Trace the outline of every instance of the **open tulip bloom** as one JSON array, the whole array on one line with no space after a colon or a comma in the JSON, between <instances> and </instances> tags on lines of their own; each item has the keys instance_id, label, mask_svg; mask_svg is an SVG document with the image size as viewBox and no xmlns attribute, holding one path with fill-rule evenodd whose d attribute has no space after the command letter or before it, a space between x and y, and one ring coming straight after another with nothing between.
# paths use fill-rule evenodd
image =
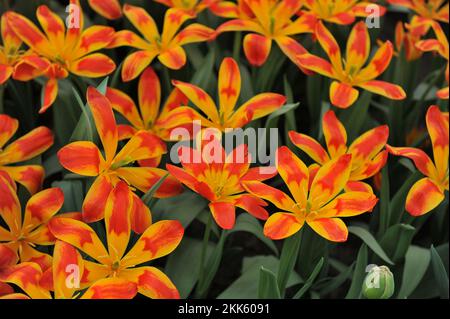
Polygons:
<instances>
[{"instance_id":1,"label":"open tulip bloom","mask_svg":"<svg viewBox=\"0 0 450 319\"><path fill-rule=\"evenodd\" d=\"M388 152L384 148L387 142L389 134L389 128L385 125L380 126L366 132L359 137L348 147L347 144L347 133L344 126L338 119L333 111L328 111L324 116L322 122L323 131L327 147L327 151L315 140L307 135L291 131L289 135L291 142L311 157L316 163L310 166L310 171L319 169L317 164L321 166L333 159L337 158L344 154L352 154L352 163L350 175L347 183L345 187L348 190L373 192L371 186L361 181L371 177L378 173L386 163Z\"/></svg>"},{"instance_id":2,"label":"open tulip bloom","mask_svg":"<svg viewBox=\"0 0 450 319\"><path fill-rule=\"evenodd\" d=\"M449 118L448 113L441 112L437 106L431 106L428 110L426 116L426 123L432 144L434 163L426 153L420 149L408 147L393 147L388 145L387 148L391 154L406 157L412 160L419 171L426 176L415 183L410 190L406 199L406 210L413 216L419 216L427 213L440 204L445 198L444 192L449 190Z\"/></svg>"},{"instance_id":3,"label":"open tulip bloom","mask_svg":"<svg viewBox=\"0 0 450 319\"><path fill-rule=\"evenodd\" d=\"M108 196L115 185L122 180L141 191L146 192L163 177L168 173L164 170L153 167L132 167L132 163L136 161L154 158L166 152L166 146L160 139L149 132L142 130L137 132L118 153L118 129L109 100L94 88L90 87L87 94L87 98L104 151L105 157L94 143L87 141L78 141L67 145L58 152L58 157L61 165L73 173L96 178L87 194L83 204L83 219L87 222L94 222L103 218ZM151 222L150 212L137 195L133 195L132 228L137 232L141 233ZM181 192L181 186L172 178L167 178L155 193L156 197L171 197Z\"/></svg>"},{"instance_id":4,"label":"open tulip bloom","mask_svg":"<svg viewBox=\"0 0 450 319\"><path fill-rule=\"evenodd\" d=\"M384 96L390 99L401 100L405 98L406 94L400 86L376 79L379 75L383 73L389 65L393 54L393 47L390 41L385 42L377 51L370 62L364 67L370 53L370 39L366 24L361 21L354 26L347 41L346 56L345 60L342 59L340 48L336 40L330 32L321 22L317 23L315 34L321 46L328 56L331 62L329 62L322 58L311 54L302 54L297 57L298 64L304 68L330 78L334 80L330 87L330 100L333 105L340 108L348 108L358 99L359 91L353 87L359 87L370 92Z\"/></svg>"},{"instance_id":5,"label":"open tulip bloom","mask_svg":"<svg viewBox=\"0 0 450 319\"><path fill-rule=\"evenodd\" d=\"M139 50L131 54L124 60L122 70L122 77L123 81L130 81L139 76L144 69L157 57L162 64L168 68L173 69L179 69L185 65L186 61L186 54L182 46L191 43L202 42L210 40L215 31L198 23L191 24L179 32L180 28L185 21L193 16L184 11L176 9L170 9L165 13L164 26L161 35L159 32L155 22L151 16L142 8L126 4L124 5L124 14L137 30L141 33L144 38L140 37L133 32L128 30L123 30L116 33L113 40L108 47L112 48L123 46L130 46Z\"/></svg>"},{"instance_id":6,"label":"open tulip bloom","mask_svg":"<svg viewBox=\"0 0 450 319\"><path fill-rule=\"evenodd\" d=\"M411 10L419 16L430 20L434 20L446 23L449 23L449 3L444 0L386 0L390 4L395 5L407 8Z\"/></svg>"},{"instance_id":7,"label":"open tulip bloom","mask_svg":"<svg viewBox=\"0 0 450 319\"><path fill-rule=\"evenodd\" d=\"M282 191L258 181L244 181L243 186L249 193L273 203L281 211L270 216L264 225L264 234L271 239L282 239L291 236L296 233L303 227L305 222L317 233L328 240L338 242L347 241L348 232L347 227L340 217L347 217L359 215L365 212L370 212L377 202L376 196L369 192L353 191L341 193L348 181L352 165L352 154L345 154L333 159L325 164L315 172L310 172L305 164L285 146L278 148L277 155L277 171L290 191L292 198Z\"/></svg>"},{"instance_id":8,"label":"open tulip bloom","mask_svg":"<svg viewBox=\"0 0 450 319\"><path fill-rule=\"evenodd\" d=\"M16 67L23 70L18 72L29 72L29 79L42 75L48 78L44 88L40 113L45 112L55 101L58 91L58 79L66 78L71 73L81 76L94 78L104 76L111 73L116 67L114 62L104 54L95 52L107 46L112 39L114 32L113 28L102 26L92 26L84 30L83 26L84 22L82 11L78 16L78 26L69 27L67 31L63 20L46 6L42 5L38 9L36 14L44 34L26 17L14 12L8 13L8 22L20 39L30 47L34 54L23 58L20 64ZM70 0L70 3L79 7L79 0Z\"/></svg>"},{"instance_id":9,"label":"open tulip bloom","mask_svg":"<svg viewBox=\"0 0 450 319\"><path fill-rule=\"evenodd\" d=\"M42 186L44 175L44 168L39 165L23 165L15 166L11 165L31 159L38 156L46 151L53 143L53 135L50 129L42 126L35 129L6 146L6 143L15 135L19 125L19 121L7 115L0 114L0 175L9 180L14 190L16 189L15 181L21 184L32 194L36 193Z\"/></svg>"},{"instance_id":10,"label":"open tulip bloom","mask_svg":"<svg viewBox=\"0 0 450 319\"><path fill-rule=\"evenodd\" d=\"M127 247L129 243L131 231L131 218L133 202L132 194L125 182L119 182L110 193L105 211L107 250L92 228L80 221L69 218L54 218L50 223L50 228L55 237L77 248L96 261L84 261L84 274L81 280L83 286L90 286L105 278L115 278L122 279L120 291L128 296L127 287L133 288L133 284L137 286L139 293L151 298L179 298L179 294L177 289L166 275L157 268L150 266L138 266L153 260L168 255L179 245L185 231L179 221L160 221L149 226L142 234L134 245L126 252ZM97 290L92 287L86 293L90 297L95 296ZM101 286L109 285L107 281L103 281ZM55 272L54 276L62 275ZM120 284L117 280L114 284Z\"/></svg>"}]
</instances>

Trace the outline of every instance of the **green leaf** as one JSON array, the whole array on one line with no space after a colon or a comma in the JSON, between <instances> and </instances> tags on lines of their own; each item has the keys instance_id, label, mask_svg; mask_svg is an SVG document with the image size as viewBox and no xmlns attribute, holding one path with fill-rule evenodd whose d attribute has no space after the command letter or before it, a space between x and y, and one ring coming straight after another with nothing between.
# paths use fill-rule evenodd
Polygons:
<instances>
[{"instance_id":1,"label":"green leaf","mask_svg":"<svg viewBox=\"0 0 450 319\"><path fill-rule=\"evenodd\" d=\"M421 247L411 245L406 253L405 260L404 270L403 271L402 282L397 298L401 299L408 298L411 293L415 290L417 286L420 282L424 275L430 263L430 251Z\"/></svg>"},{"instance_id":2,"label":"green leaf","mask_svg":"<svg viewBox=\"0 0 450 319\"><path fill-rule=\"evenodd\" d=\"M402 185L392 199L390 203L389 212L390 220L389 225L394 225L400 222L402 216L405 210L405 203L407 195L413 184L420 178L421 174L419 171L414 172L407 180L402 183Z\"/></svg>"},{"instance_id":3,"label":"green leaf","mask_svg":"<svg viewBox=\"0 0 450 319\"><path fill-rule=\"evenodd\" d=\"M380 241L380 245L384 250L388 256L390 256L394 263L401 260L405 255L411 243L413 237L415 233L415 229L413 226L405 224L398 224L390 227Z\"/></svg>"},{"instance_id":4,"label":"green leaf","mask_svg":"<svg viewBox=\"0 0 450 319\"><path fill-rule=\"evenodd\" d=\"M362 244L359 250L357 257L355 268L352 279L351 285L347 294L345 298L348 299L355 299L360 298L363 283L366 276L366 270L368 263L368 252L367 245Z\"/></svg>"},{"instance_id":5,"label":"green leaf","mask_svg":"<svg viewBox=\"0 0 450 319\"><path fill-rule=\"evenodd\" d=\"M320 290L320 296L324 296L334 291L340 287L346 280L350 278L354 267L354 264L350 265L352 266L347 267L347 269L339 274L339 275L333 278L327 283L325 287Z\"/></svg>"},{"instance_id":6,"label":"green leaf","mask_svg":"<svg viewBox=\"0 0 450 319\"><path fill-rule=\"evenodd\" d=\"M283 246L280 258L280 262L278 271L277 275L279 288L282 298L285 294L285 290L287 283L289 277L294 268L296 261L298 257L299 251L302 235L302 229L295 234L285 240Z\"/></svg>"},{"instance_id":7,"label":"green leaf","mask_svg":"<svg viewBox=\"0 0 450 319\"><path fill-rule=\"evenodd\" d=\"M278 121L280 117L281 116L287 113L296 109L300 104L301 103L292 103L290 104L286 104L269 115L269 116L266 121L265 128L267 129L277 127Z\"/></svg>"},{"instance_id":8,"label":"green leaf","mask_svg":"<svg viewBox=\"0 0 450 319\"><path fill-rule=\"evenodd\" d=\"M259 299L281 299L280 291L278 287L276 275L271 271L261 266L260 269L258 296Z\"/></svg>"},{"instance_id":9,"label":"green leaf","mask_svg":"<svg viewBox=\"0 0 450 319\"><path fill-rule=\"evenodd\" d=\"M167 173L158 180L141 198L144 203L148 206L150 207L151 206L150 203L153 198L153 197L156 192L160 187L169 175L169 173Z\"/></svg>"},{"instance_id":10,"label":"green leaf","mask_svg":"<svg viewBox=\"0 0 450 319\"><path fill-rule=\"evenodd\" d=\"M387 229L389 225L390 215L389 217L390 193L389 170L388 164L382 169L382 179L380 199L380 210L379 225L379 229L378 234L384 234Z\"/></svg>"},{"instance_id":11,"label":"green leaf","mask_svg":"<svg viewBox=\"0 0 450 319\"><path fill-rule=\"evenodd\" d=\"M356 103L349 108L341 111L342 115L342 121L347 131L348 139L349 141L353 141L359 134L362 128L367 117L369 107L372 96L372 92L364 91L359 98Z\"/></svg>"},{"instance_id":12,"label":"green leaf","mask_svg":"<svg viewBox=\"0 0 450 319\"><path fill-rule=\"evenodd\" d=\"M439 289L441 299L449 299L449 279L444 265L441 258L436 250L432 244L430 249L431 257L431 263L436 283Z\"/></svg>"},{"instance_id":13,"label":"green leaf","mask_svg":"<svg viewBox=\"0 0 450 319\"><path fill-rule=\"evenodd\" d=\"M349 232L357 236L361 239L362 239L365 244L376 254L383 260L391 265L395 264L394 263L388 256L380 245L370 232L363 228L358 226L349 226L348 229Z\"/></svg>"},{"instance_id":14,"label":"green leaf","mask_svg":"<svg viewBox=\"0 0 450 319\"><path fill-rule=\"evenodd\" d=\"M277 255L278 251L273 241L266 237L263 233L263 228L256 218L248 214L241 214L237 217L235 227L231 230L230 230L229 234L242 231L250 233L257 237L259 239L269 248Z\"/></svg>"},{"instance_id":15,"label":"green leaf","mask_svg":"<svg viewBox=\"0 0 450 319\"><path fill-rule=\"evenodd\" d=\"M52 183L52 187L60 187L64 194L64 203L61 209L62 212L79 212L82 210L83 198L84 198L83 183L79 180L72 180L68 181L57 181Z\"/></svg>"},{"instance_id":16,"label":"green leaf","mask_svg":"<svg viewBox=\"0 0 450 319\"><path fill-rule=\"evenodd\" d=\"M279 260L273 256L255 256L251 257L244 257L241 276L237 279L217 297L220 299L254 299L258 297L258 291L259 273L261 266L274 272L276 272L279 266ZM289 287L302 283L300 276L294 271L290 275L287 285Z\"/></svg>"},{"instance_id":17,"label":"green leaf","mask_svg":"<svg viewBox=\"0 0 450 319\"><path fill-rule=\"evenodd\" d=\"M324 258L322 257L316 265L313 271L305 283L299 291L294 295L293 299L299 299L310 289L316 278L319 274L323 266L324 262Z\"/></svg>"}]
</instances>

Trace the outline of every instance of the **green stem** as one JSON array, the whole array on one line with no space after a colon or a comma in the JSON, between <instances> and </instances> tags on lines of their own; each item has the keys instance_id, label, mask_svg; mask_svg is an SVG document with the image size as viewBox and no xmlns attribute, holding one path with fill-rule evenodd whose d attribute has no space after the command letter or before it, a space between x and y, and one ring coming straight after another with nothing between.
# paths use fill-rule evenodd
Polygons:
<instances>
[{"instance_id":1,"label":"green stem","mask_svg":"<svg viewBox=\"0 0 450 319\"><path fill-rule=\"evenodd\" d=\"M207 221L203 239L201 255L200 262L198 277L199 278L198 283L198 287L202 287L204 283L205 267L205 262L209 241L211 232L212 224L212 218L211 214L207 214L209 215Z\"/></svg>"},{"instance_id":2,"label":"green stem","mask_svg":"<svg viewBox=\"0 0 450 319\"><path fill-rule=\"evenodd\" d=\"M168 94L171 92L171 80L169 70L167 67L163 67L162 69L163 73L163 83L165 92Z\"/></svg>"},{"instance_id":3,"label":"green stem","mask_svg":"<svg viewBox=\"0 0 450 319\"><path fill-rule=\"evenodd\" d=\"M4 95L6 84L2 85L0 85L0 114L3 114L4 112Z\"/></svg>"},{"instance_id":4,"label":"green stem","mask_svg":"<svg viewBox=\"0 0 450 319\"><path fill-rule=\"evenodd\" d=\"M232 55L234 60L239 61L239 57L242 43L242 33L240 32L236 32L235 34L233 48L233 55Z\"/></svg>"},{"instance_id":5,"label":"green stem","mask_svg":"<svg viewBox=\"0 0 450 319\"><path fill-rule=\"evenodd\" d=\"M284 299L287 283L294 269L299 253L300 246L302 238L303 228L300 231L285 240L281 253L277 279L281 296Z\"/></svg>"}]
</instances>

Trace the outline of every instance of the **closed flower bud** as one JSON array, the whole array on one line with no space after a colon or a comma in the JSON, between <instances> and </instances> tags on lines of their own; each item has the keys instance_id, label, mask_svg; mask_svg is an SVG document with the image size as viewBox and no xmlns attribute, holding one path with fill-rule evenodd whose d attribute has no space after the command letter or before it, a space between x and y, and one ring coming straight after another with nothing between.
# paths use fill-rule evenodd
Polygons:
<instances>
[{"instance_id":1,"label":"closed flower bud","mask_svg":"<svg viewBox=\"0 0 450 319\"><path fill-rule=\"evenodd\" d=\"M384 266L374 266L370 268L370 269L364 281L362 290L365 297L369 299L388 299L393 295L395 287L394 281L394 277L388 267Z\"/></svg>"}]
</instances>

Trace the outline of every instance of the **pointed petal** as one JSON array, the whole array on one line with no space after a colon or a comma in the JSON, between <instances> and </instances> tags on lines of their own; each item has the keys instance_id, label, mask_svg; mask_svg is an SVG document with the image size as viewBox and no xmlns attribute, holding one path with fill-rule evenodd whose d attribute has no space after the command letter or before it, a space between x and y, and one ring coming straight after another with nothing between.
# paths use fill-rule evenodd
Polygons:
<instances>
[{"instance_id":1,"label":"pointed petal","mask_svg":"<svg viewBox=\"0 0 450 319\"><path fill-rule=\"evenodd\" d=\"M23 225L23 229L31 230L37 227L38 225L46 223L60 210L64 202L64 194L60 188L50 188L42 191L36 194L30 198L26 206Z\"/></svg>"},{"instance_id":2,"label":"pointed petal","mask_svg":"<svg viewBox=\"0 0 450 319\"><path fill-rule=\"evenodd\" d=\"M100 50L107 47L113 38L115 33L114 28L104 26L94 25L84 30L81 36L78 46L77 50L73 53L76 58L81 57L93 52Z\"/></svg>"},{"instance_id":3,"label":"pointed petal","mask_svg":"<svg viewBox=\"0 0 450 319\"><path fill-rule=\"evenodd\" d=\"M377 51L367 66L361 70L357 77L357 81L365 81L374 79L384 72L390 64L394 51L392 43L390 41L386 41Z\"/></svg>"},{"instance_id":4,"label":"pointed petal","mask_svg":"<svg viewBox=\"0 0 450 319\"><path fill-rule=\"evenodd\" d=\"M290 151L288 147L283 146L278 149L276 154L277 158L276 164L278 172L287 186L295 201L298 203L306 204L307 200L308 193L309 177L309 172L307 167L294 153Z\"/></svg>"},{"instance_id":5,"label":"pointed petal","mask_svg":"<svg viewBox=\"0 0 450 319\"><path fill-rule=\"evenodd\" d=\"M420 216L425 214L429 212L439 205L443 201L445 196L439 188L431 179L427 178L423 178L414 184L407 195L405 209L413 216Z\"/></svg>"},{"instance_id":6,"label":"pointed petal","mask_svg":"<svg viewBox=\"0 0 450 319\"><path fill-rule=\"evenodd\" d=\"M137 292L137 285L131 281L121 278L113 277L111 278L107 278L96 281L93 285L88 288L81 298L82 299L132 299L136 296Z\"/></svg>"},{"instance_id":7,"label":"pointed petal","mask_svg":"<svg viewBox=\"0 0 450 319\"><path fill-rule=\"evenodd\" d=\"M115 119L111 105L107 98L96 89L93 87L89 87L87 93L87 100L95 122L96 127L105 151L105 157L107 162L111 162L116 153L118 141L118 133Z\"/></svg>"},{"instance_id":8,"label":"pointed petal","mask_svg":"<svg viewBox=\"0 0 450 319\"><path fill-rule=\"evenodd\" d=\"M31 262L37 264L41 269L43 271L51 267L52 263L52 257L49 255L41 252L34 248L29 245L31 244L22 244L20 248L19 249L20 260L23 262Z\"/></svg>"},{"instance_id":9,"label":"pointed petal","mask_svg":"<svg viewBox=\"0 0 450 319\"><path fill-rule=\"evenodd\" d=\"M130 269L124 270L120 275L132 282L137 284L139 293L150 298L155 299L179 299L180 297L177 289L170 279L161 271L154 267L141 267L134 269Z\"/></svg>"},{"instance_id":10,"label":"pointed petal","mask_svg":"<svg viewBox=\"0 0 450 319\"><path fill-rule=\"evenodd\" d=\"M84 266L82 257L75 247L63 241L57 240L55 244L53 256L53 287L55 294L55 298L60 299L71 299L80 286L80 281L83 275L83 270ZM73 282L68 281L71 279L68 275L73 275Z\"/></svg>"},{"instance_id":11,"label":"pointed petal","mask_svg":"<svg viewBox=\"0 0 450 319\"><path fill-rule=\"evenodd\" d=\"M142 235L131 249L122 260L122 265L128 268L155 259L168 255L179 245L184 233L183 227L179 221L171 221L167 220L165 221L160 221L151 225Z\"/></svg>"},{"instance_id":12,"label":"pointed petal","mask_svg":"<svg viewBox=\"0 0 450 319\"><path fill-rule=\"evenodd\" d=\"M9 116L4 114L0 114L0 148L4 148L2 147L13 137L17 130L18 129L19 121Z\"/></svg>"},{"instance_id":13,"label":"pointed petal","mask_svg":"<svg viewBox=\"0 0 450 319\"><path fill-rule=\"evenodd\" d=\"M149 66L142 74L139 81L138 88L139 106L145 126L150 123L154 123L158 115L161 101L161 86L160 81L157 75L154 70Z\"/></svg>"},{"instance_id":14,"label":"pointed petal","mask_svg":"<svg viewBox=\"0 0 450 319\"><path fill-rule=\"evenodd\" d=\"M437 172L436 168L433 163L429 157L425 152L420 149L405 147L393 147L389 145L386 145L386 149L392 154L398 156L403 156L411 159L414 163L417 169L425 175L433 178L437 178Z\"/></svg>"},{"instance_id":15,"label":"pointed petal","mask_svg":"<svg viewBox=\"0 0 450 319\"><path fill-rule=\"evenodd\" d=\"M332 65L324 59L314 55L306 53L307 54L301 54L296 57L296 63L303 68L317 73L330 78L334 78L335 77Z\"/></svg>"},{"instance_id":16,"label":"pointed petal","mask_svg":"<svg viewBox=\"0 0 450 319\"><path fill-rule=\"evenodd\" d=\"M57 97L58 91L58 80L55 78L49 78L47 82L45 84L42 89L42 102L41 107L39 111L40 114L44 113L55 101Z\"/></svg>"},{"instance_id":17,"label":"pointed petal","mask_svg":"<svg viewBox=\"0 0 450 319\"><path fill-rule=\"evenodd\" d=\"M290 37L284 36L280 37L277 37L275 40L282 51L286 56L302 70L302 72L308 75L312 73L297 63L297 57L304 54L308 53L306 49L298 42L294 39Z\"/></svg>"},{"instance_id":18,"label":"pointed petal","mask_svg":"<svg viewBox=\"0 0 450 319\"><path fill-rule=\"evenodd\" d=\"M385 150L377 154L373 159L367 160L358 167L358 164L352 164L353 168L350 176L350 180L363 180L371 177L377 174L385 165L387 161L388 155L388 151Z\"/></svg>"},{"instance_id":19,"label":"pointed petal","mask_svg":"<svg viewBox=\"0 0 450 319\"><path fill-rule=\"evenodd\" d=\"M229 21L228 21L219 26L216 30L216 33L219 34L223 32L238 31L247 31L251 32L264 33L264 31L259 24L254 21L241 19L234 19Z\"/></svg>"},{"instance_id":20,"label":"pointed petal","mask_svg":"<svg viewBox=\"0 0 450 319\"><path fill-rule=\"evenodd\" d=\"M372 188L369 184L359 181L348 181L345 187L345 191L348 192L356 192L373 193L373 189Z\"/></svg>"},{"instance_id":21,"label":"pointed petal","mask_svg":"<svg viewBox=\"0 0 450 319\"><path fill-rule=\"evenodd\" d=\"M57 153L58 159L61 165L68 170L76 174L86 176L97 176L104 161L100 152L96 145L91 142L83 141L77 141L69 144L65 146Z\"/></svg>"},{"instance_id":22,"label":"pointed petal","mask_svg":"<svg viewBox=\"0 0 450 319\"><path fill-rule=\"evenodd\" d=\"M322 22L318 22L316 26L315 34L320 44L328 56L333 66L338 73L341 73L342 69L342 59L340 49L338 44L333 36L328 29L324 26Z\"/></svg>"},{"instance_id":23,"label":"pointed petal","mask_svg":"<svg viewBox=\"0 0 450 319\"><path fill-rule=\"evenodd\" d=\"M121 74L123 82L128 82L138 77L142 72L153 60L157 56L157 51L138 51L131 54L127 56L123 63Z\"/></svg>"},{"instance_id":24,"label":"pointed petal","mask_svg":"<svg viewBox=\"0 0 450 319\"><path fill-rule=\"evenodd\" d=\"M94 78L106 76L114 71L116 67L114 61L107 56L103 54L99 53L95 53L86 56L74 62L70 66L70 71L75 74L80 76Z\"/></svg>"},{"instance_id":25,"label":"pointed petal","mask_svg":"<svg viewBox=\"0 0 450 319\"><path fill-rule=\"evenodd\" d=\"M298 133L294 131L289 131L289 137L292 143L303 151L310 156L313 160L321 165L328 161L329 161L329 157L327 153L321 145L314 139L304 134Z\"/></svg>"},{"instance_id":26,"label":"pointed petal","mask_svg":"<svg viewBox=\"0 0 450 319\"><path fill-rule=\"evenodd\" d=\"M110 102L113 109L118 112L122 115L135 127L140 128L144 127L142 120L138 111L137 107L132 99L125 93L119 90L112 88L108 87L106 93L106 97Z\"/></svg>"},{"instance_id":27,"label":"pointed petal","mask_svg":"<svg viewBox=\"0 0 450 319\"><path fill-rule=\"evenodd\" d=\"M177 34L173 42L180 46L182 46L186 44L202 42L212 39L215 34L214 30L206 26L196 23L194 23L189 25Z\"/></svg>"},{"instance_id":28,"label":"pointed petal","mask_svg":"<svg viewBox=\"0 0 450 319\"><path fill-rule=\"evenodd\" d=\"M337 218L325 218L321 219L317 219L307 222L310 227L317 233L321 236L328 240L335 242L346 242L348 235L348 230L345 224L341 219Z\"/></svg>"},{"instance_id":29,"label":"pointed petal","mask_svg":"<svg viewBox=\"0 0 450 319\"><path fill-rule=\"evenodd\" d=\"M186 63L187 57L186 58L186 53L182 47L177 45L167 50L159 55L158 56L159 61L164 65L170 69L177 70L183 67Z\"/></svg>"},{"instance_id":30,"label":"pointed petal","mask_svg":"<svg viewBox=\"0 0 450 319\"><path fill-rule=\"evenodd\" d=\"M235 222L235 208L234 203L230 202L211 202L209 205L210 210L214 219L219 226L223 229L233 229Z\"/></svg>"},{"instance_id":31,"label":"pointed petal","mask_svg":"<svg viewBox=\"0 0 450 319\"><path fill-rule=\"evenodd\" d=\"M312 207L317 209L331 200L344 188L349 178L351 169L352 157L350 154L345 154L332 160L321 167L317 173L312 183L309 197Z\"/></svg>"},{"instance_id":32,"label":"pointed petal","mask_svg":"<svg viewBox=\"0 0 450 319\"><path fill-rule=\"evenodd\" d=\"M336 116L333 111L329 111L325 113L322 121L322 125L327 147L329 153L331 158L334 158L343 154L347 152L347 134L345 129L343 125Z\"/></svg>"},{"instance_id":33,"label":"pointed petal","mask_svg":"<svg viewBox=\"0 0 450 319\"><path fill-rule=\"evenodd\" d=\"M42 188L45 173L43 167L38 165L28 165L24 166L5 166L1 168L1 171L5 172L15 181L22 185L27 189L30 194L34 194Z\"/></svg>"},{"instance_id":34,"label":"pointed petal","mask_svg":"<svg viewBox=\"0 0 450 319\"><path fill-rule=\"evenodd\" d=\"M0 64L0 85L2 85L10 78L14 71L14 68L11 66L3 64Z\"/></svg>"},{"instance_id":35,"label":"pointed petal","mask_svg":"<svg viewBox=\"0 0 450 319\"><path fill-rule=\"evenodd\" d=\"M358 84L358 86L370 92L384 96L390 99L397 100L402 100L406 98L406 94L400 86L386 82L377 80L368 81L363 83Z\"/></svg>"},{"instance_id":36,"label":"pointed petal","mask_svg":"<svg viewBox=\"0 0 450 319\"><path fill-rule=\"evenodd\" d=\"M51 232L53 233L55 237L74 246L101 263L107 263L110 259L108 253L97 235L90 226L80 221L68 218L57 217L52 219L49 224Z\"/></svg>"},{"instance_id":37,"label":"pointed petal","mask_svg":"<svg viewBox=\"0 0 450 319\"><path fill-rule=\"evenodd\" d=\"M241 86L241 77L239 68L236 62L233 58L225 58L222 62L219 71L219 77L218 89L220 110L223 114L224 118L228 118L232 113L240 94Z\"/></svg>"},{"instance_id":38,"label":"pointed petal","mask_svg":"<svg viewBox=\"0 0 450 319\"><path fill-rule=\"evenodd\" d=\"M174 37L183 23L187 20L194 17L193 15L184 10L182 10L175 8L171 8L166 11L164 18L162 35L161 36L162 43L169 43Z\"/></svg>"},{"instance_id":39,"label":"pointed petal","mask_svg":"<svg viewBox=\"0 0 450 319\"><path fill-rule=\"evenodd\" d=\"M357 166L361 165L366 161L371 159L379 153L385 146L389 136L389 127L386 125L382 125L370 130L363 134L354 141L350 146L348 150L348 153L352 154L353 166Z\"/></svg>"},{"instance_id":40,"label":"pointed petal","mask_svg":"<svg viewBox=\"0 0 450 319\"><path fill-rule=\"evenodd\" d=\"M53 48L62 47L64 44L65 30L65 26L61 18L47 7L46 5L42 5L37 8L36 15L40 24L42 27Z\"/></svg>"},{"instance_id":41,"label":"pointed petal","mask_svg":"<svg viewBox=\"0 0 450 319\"><path fill-rule=\"evenodd\" d=\"M15 234L19 234L22 224L21 211L21 207L15 191L11 186L8 180L0 176L0 192L2 195L0 198L0 216L8 226L11 233Z\"/></svg>"},{"instance_id":42,"label":"pointed petal","mask_svg":"<svg viewBox=\"0 0 450 319\"><path fill-rule=\"evenodd\" d=\"M83 215L83 220L88 223L94 222L102 219L104 216L106 201L113 187L113 186L108 176L100 175L94 182L90 188L84 200L83 205L82 211Z\"/></svg>"},{"instance_id":43,"label":"pointed petal","mask_svg":"<svg viewBox=\"0 0 450 319\"><path fill-rule=\"evenodd\" d=\"M268 205L266 202L259 198L252 195L247 194L243 194L238 197L235 202L235 206L240 208L244 210L253 216L257 218L262 220L266 220L269 216L268 211L262 207L264 207Z\"/></svg>"},{"instance_id":44,"label":"pointed petal","mask_svg":"<svg viewBox=\"0 0 450 319\"><path fill-rule=\"evenodd\" d=\"M155 37L159 37L159 33L155 22L151 16L142 8L134 6L128 4L124 4L123 11L125 15L139 32L149 41L151 42L155 41Z\"/></svg>"},{"instance_id":45,"label":"pointed petal","mask_svg":"<svg viewBox=\"0 0 450 319\"><path fill-rule=\"evenodd\" d=\"M166 165L167 169L172 176L185 185L194 191L198 193L204 197L209 200L214 200L216 196L208 184L199 181L193 176L184 170L178 167L168 164Z\"/></svg>"},{"instance_id":46,"label":"pointed petal","mask_svg":"<svg viewBox=\"0 0 450 319\"><path fill-rule=\"evenodd\" d=\"M122 10L120 4L118 0L88 0L89 4L94 11L106 18L112 20L119 19L122 15Z\"/></svg>"},{"instance_id":47,"label":"pointed petal","mask_svg":"<svg viewBox=\"0 0 450 319\"><path fill-rule=\"evenodd\" d=\"M367 60L370 52L370 38L366 24L364 21L360 21L355 25L350 33L349 37L347 41L346 54L346 71L350 73L350 74L354 74L360 70Z\"/></svg>"},{"instance_id":48,"label":"pointed petal","mask_svg":"<svg viewBox=\"0 0 450 319\"><path fill-rule=\"evenodd\" d=\"M378 200L373 193L351 191L351 192L344 193L338 196L319 211L318 216L321 218L344 217L348 217L355 216L359 215L363 213L372 211Z\"/></svg>"},{"instance_id":49,"label":"pointed petal","mask_svg":"<svg viewBox=\"0 0 450 319\"><path fill-rule=\"evenodd\" d=\"M42 275L42 271L38 264L27 262L23 262L23 263L10 267L4 270L0 273L0 281L11 283L16 285L26 292L27 295L34 299L51 299L50 293L39 286L39 281Z\"/></svg>"},{"instance_id":50,"label":"pointed petal","mask_svg":"<svg viewBox=\"0 0 450 319\"><path fill-rule=\"evenodd\" d=\"M131 219L131 228L134 232L138 234L142 234L152 223L152 218L150 210L138 196L133 193L132 196Z\"/></svg>"},{"instance_id":51,"label":"pointed petal","mask_svg":"<svg viewBox=\"0 0 450 319\"><path fill-rule=\"evenodd\" d=\"M300 230L304 223L299 221L294 214L282 213L275 213L268 218L264 226L264 235L269 238L275 240L283 239L292 236Z\"/></svg>"},{"instance_id":52,"label":"pointed petal","mask_svg":"<svg viewBox=\"0 0 450 319\"><path fill-rule=\"evenodd\" d=\"M269 186L258 181L243 181L242 185L248 192L255 196L263 199L268 201L272 203L279 208L288 212L292 212L296 205L292 199L287 195L283 192L276 188Z\"/></svg>"},{"instance_id":53,"label":"pointed petal","mask_svg":"<svg viewBox=\"0 0 450 319\"><path fill-rule=\"evenodd\" d=\"M443 113L439 110L438 106L432 105L428 110L426 116L426 121L429 134L432 142L433 148L433 156L436 168L441 179L444 179L446 175L448 176L449 148L449 121L444 117Z\"/></svg>"}]
</instances>

